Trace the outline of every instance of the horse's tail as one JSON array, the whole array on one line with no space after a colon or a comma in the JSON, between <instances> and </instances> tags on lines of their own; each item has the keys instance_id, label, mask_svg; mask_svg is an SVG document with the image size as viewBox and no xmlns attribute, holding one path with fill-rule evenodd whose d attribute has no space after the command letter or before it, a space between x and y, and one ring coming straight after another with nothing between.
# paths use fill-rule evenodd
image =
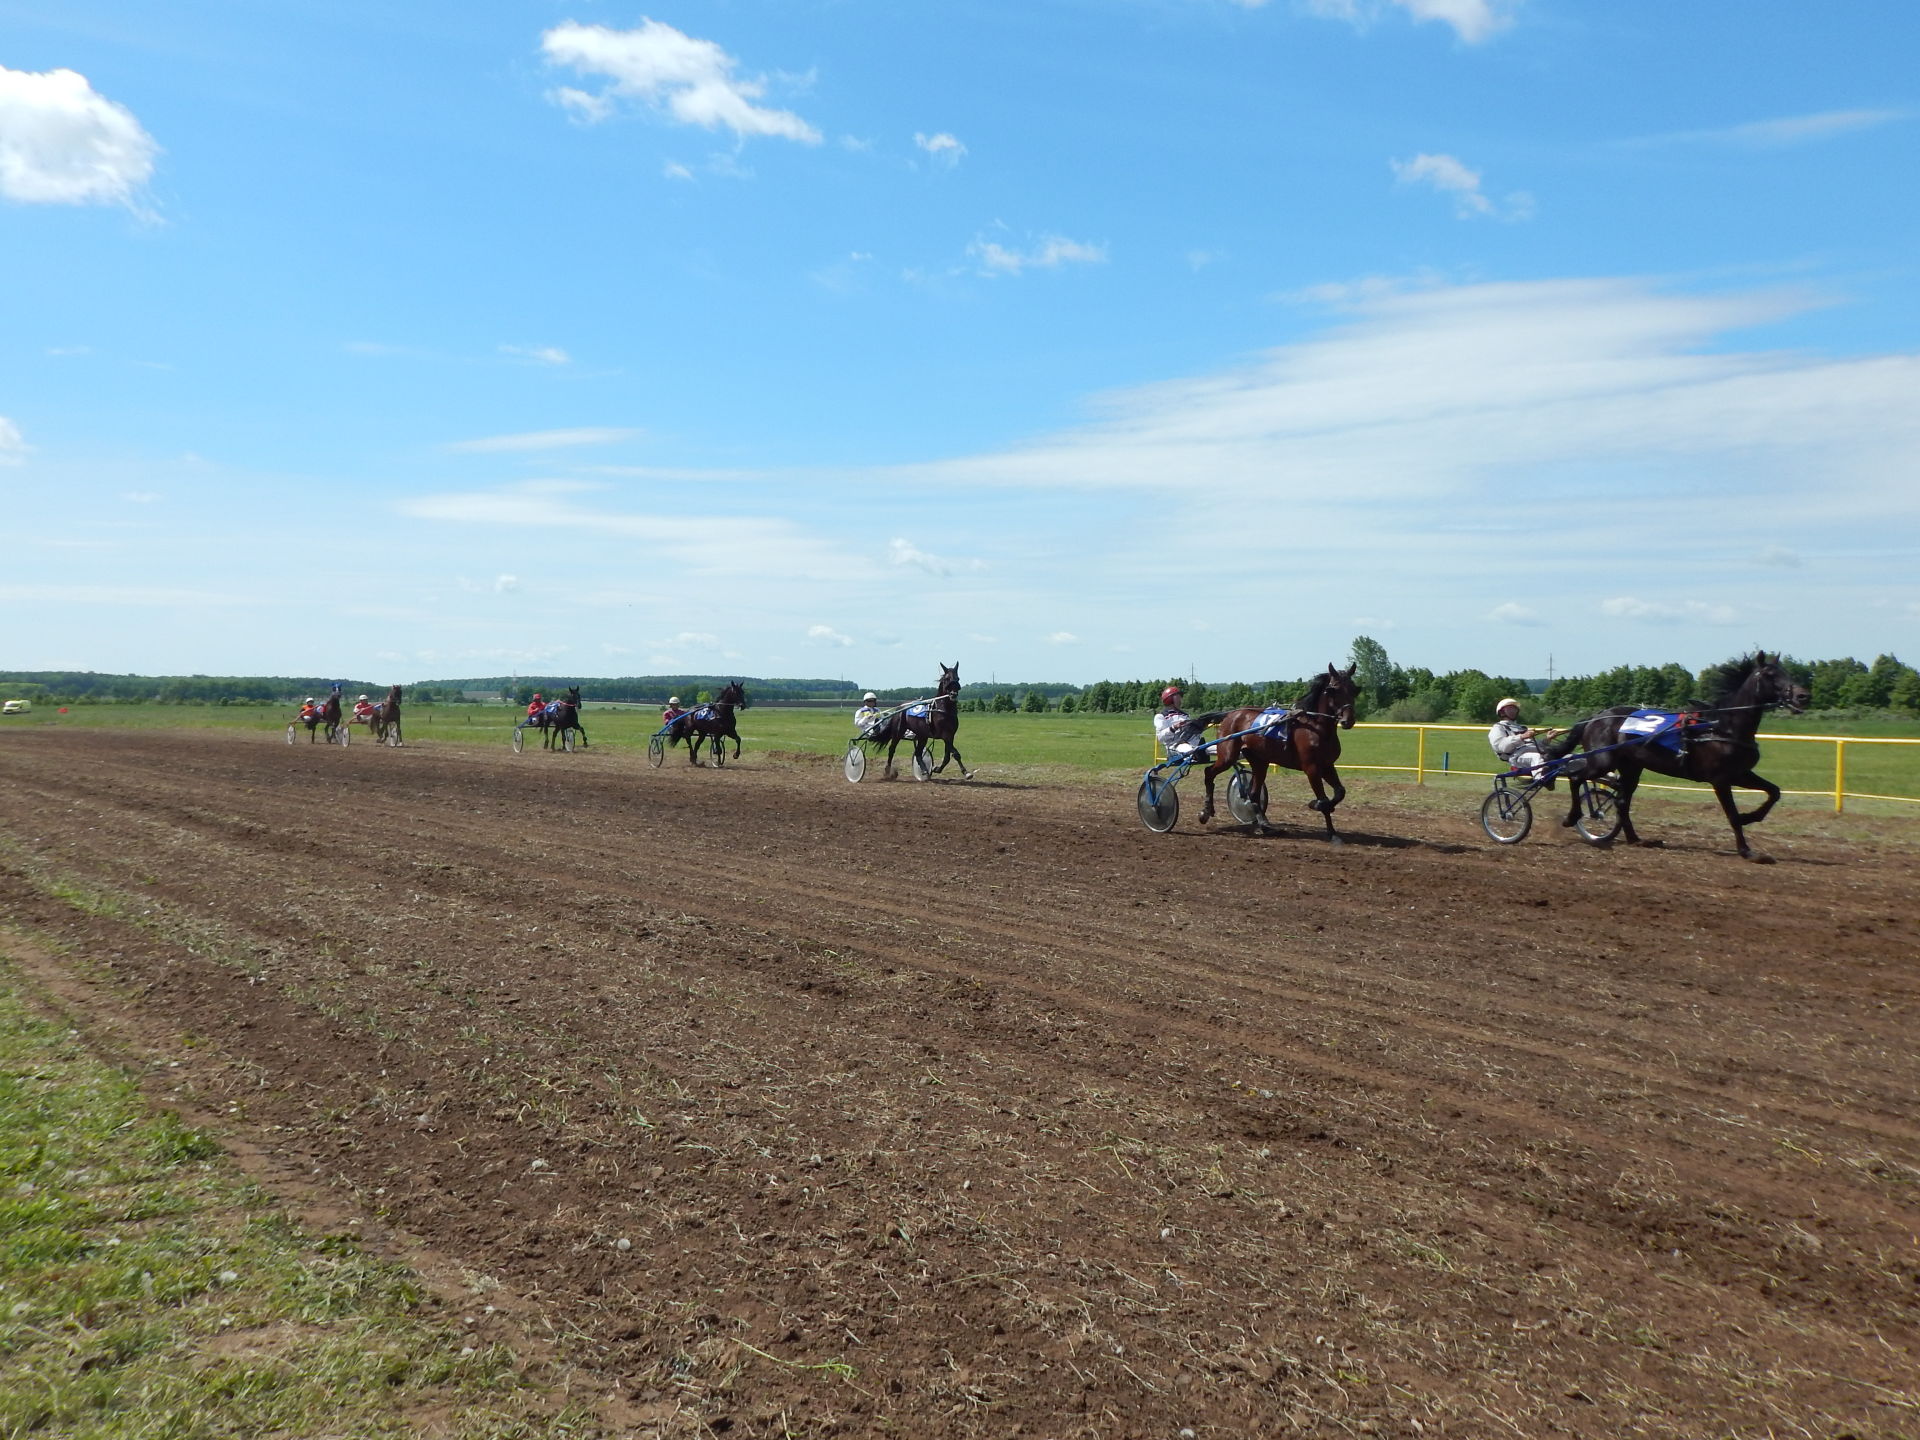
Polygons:
<instances>
[{"instance_id":1,"label":"horse's tail","mask_svg":"<svg viewBox=\"0 0 1920 1440\"><path fill-rule=\"evenodd\" d=\"M1559 740L1550 743L1544 752L1549 760L1556 760L1564 757L1585 743L1585 731L1591 719L1577 722L1567 730Z\"/></svg>"}]
</instances>

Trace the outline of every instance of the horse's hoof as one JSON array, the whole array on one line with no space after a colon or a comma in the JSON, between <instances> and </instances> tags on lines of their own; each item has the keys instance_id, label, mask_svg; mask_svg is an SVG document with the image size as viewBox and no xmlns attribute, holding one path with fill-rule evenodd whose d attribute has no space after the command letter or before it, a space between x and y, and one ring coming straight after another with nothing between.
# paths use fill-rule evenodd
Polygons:
<instances>
[{"instance_id":1,"label":"horse's hoof","mask_svg":"<svg viewBox=\"0 0 1920 1440\"><path fill-rule=\"evenodd\" d=\"M1751 851L1742 857L1754 863L1770 865L1776 863L1772 856L1763 852Z\"/></svg>"}]
</instances>

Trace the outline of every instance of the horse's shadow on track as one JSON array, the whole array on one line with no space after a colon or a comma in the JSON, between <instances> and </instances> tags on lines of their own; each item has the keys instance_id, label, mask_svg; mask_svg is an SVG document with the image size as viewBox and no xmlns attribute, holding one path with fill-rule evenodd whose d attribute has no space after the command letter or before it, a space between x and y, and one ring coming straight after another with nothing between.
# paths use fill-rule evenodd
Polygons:
<instances>
[{"instance_id":1,"label":"horse's shadow on track","mask_svg":"<svg viewBox=\"0 0 1920 1440\"><path fill-rule=\"evenodd\" d=\"M1442 854L1464 854L1476 850L1475 846L1353 831L1340 831L1336 842L1330 843L1324 831L1305 827L1230 825L1216 829L1209 829L1198 833L1241 839L1252 839L1268 842L1288 842L1337 849L1347 846L1401 850L1422 850Z\"/></svg>"}]
</instances>

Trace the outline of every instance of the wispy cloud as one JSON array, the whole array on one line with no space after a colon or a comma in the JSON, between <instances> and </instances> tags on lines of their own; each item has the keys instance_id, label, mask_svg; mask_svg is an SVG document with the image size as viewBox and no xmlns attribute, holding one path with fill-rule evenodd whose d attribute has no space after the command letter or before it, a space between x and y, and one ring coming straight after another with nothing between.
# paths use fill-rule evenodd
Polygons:
<instances>
[{"instance_id":1,"label":"wispy cloud","mask_svg":"<svg viewBox=\"0 0 1920 1440\"><path fill-rule=\"evenodd\" d=\"M1608 617L1665 624L1692 623L1726 626L1740 623L1741 616L1731 605L1694 600L1652 601L1630 595L1605 599L1600 605L1601 613Z\"/></svg>"},{"instance_id":2,"label":"wispy cloud","mask_svg":"<svg viewBox=\"0 0 1920 1440\"><path fill-rule=\"evenodd\" d=\"M1057 646L1076 645L1080 643L1079 636L1071 632L1060 630L1048 634L1045 638L1048 644Z\"/></svg>"},{"instance_id":3,"label":"wispy cloud","mask_svg":"<svg viewBox=\"0 0 1920 1440\"><path fill-rule=\"evenodd\" d=\"M1531 218L1534 208L1532 198L1524 192L1515 192L1506 197L1504 204L1497 204L1483 192L1481 174L1469 168L1454 156L1442 153L1420 153L1408 161L1393 160L1389 162L1398 183L1404 186L1425 186L1453 198L1457 215L1462 218L1489 218L1520 220Z\"/></svg>"},{"instance_id":4,"label":"wispy cloud","mask_svg":"<svg viewBox=\"0 0 1920 1440\"><path fill-rule=\"evenodd\" d=\"M562 348L551 346L527 346L503 344L498 347L500 353L544 365L563 366L571 363L571 356Z\"/></svg>"},{"instance_id":5,"label":"wispy cloud","mask_svg":"<svg viewBox=\"0 0 1920 1440\"><path fill-rule=\"evenodd\" d=\"M0 65L0 196L24 204L122 204L134 209L137 192L151 177L159 147L129 109L96 93L86 77L70 69L37 72L15 71Z\"/></svg>"},{"instance_id":6,"label":"wispy cloud","mask_svg":"<svg viewBox=\"0 0 1920 1440\"><path fill-rule=\"evenodd\" d=\"M934 554L922 549L909 540L896 537L889 541L887 557L890 565L914 567L933 575L945 577L962 570L977 570L983 568L983 562L977 559L955 559Z\"/></svg>"},{"instance_id":7,"label":"wispy cloud","mask_svg":"<svg viewBox=\"0 0 1920 1440\"><path fill-rule=\"evenodd\" d=\"M853 638L825 624L814 624L807 629L806 638L809 643L828 645L838 647L852 647L855 643Z\"/></svg>"},{"instance_id":8,"label":"wispy cloud","mask_svg":"<svg viewBox=\"0 0 1920 1440\"><path fill-rule=\"evenodd\" d=\"M16 423L0 415L0 466L12 466L22 464L30 448L26 443L24 437Z\"/></svg>"},{"instance_id":9,"label":"wispy cloud","mask_svg":"<svg viewBox=\"0 0 1920 1440\"><path fill-rule=\"evenodd\" d=\"M595 93L563 86L550 97L582 123L599 123L614 114L616 98L638 101L679 124L729 131L739 138L771 137L818 145L821 134L797 114L756 104L767 93L767 81L736 74L739 62L713 41L692 37L662 22L646 19L629 31L568 21L543 33L540 44L547 63L606 81L605 88Z\"/></svg>"},{"instance_id":10,"label":"wispy cloud","mask_svg":"<svg viewBox=\"0 0 1920 1440\"><path fill-rule=\"evenodd\" d=\"M462 453L529 452L610 444L630 439L644 433L637 429L613 427L582 427L494 436L449 443L443 448Z\"/></svg>"},{"instance_id":11,"label":"wispy cloud","mask_svg":"<svg viewBox=\"0 0 1920 1440\"><path fill-rule=\"evenodd\" d=\"M1868 130L1911 118L1913 112L1903 109L1848 109L1777 118L1713 128L1676 132L1638 138L1622 143L1638 147L1687 144L1719 145L1759 149L1772 149L1814 143L1851 133Z\"/></svg>"},{"instance_id":12,"label":"wispy cloud","mask_svg":"<svg viewBox=\"0 0 1920 1440\"><path fill-rule=\"evenodd\" d=\"M1540 626L1545 624L1544 620L1530 607L1514 602L1505 602L1496 606L1488 612L1485 618L1496 623L1526 626Z\"/></svg>"},{"instance_id":13,"label":"wispy cloud","mask_svg":"<svg viewBox=\"0 0 1920 1440\"><path fill-rule=\"evenodd\" d=\"M1006 246L982 237L969 246L967 253L977 261L983 273L994 275L1018 275L1030 269L1054 269L1067 264L1103 264L1108 258L1105 246L1081 242L1055 235L1046 235L1025 249Z\"/></svg>"},{"instance_id":14,"label":"wispy cloud","mask_svg":"<svg viewBox=\"0 0 1920 1440\"><path fill-rule=\"evenodd\" d=\"M949 167L956 165L967 152L967 146L950 133L942 132L930 135L915 133L914 144L938 162Z\"/></svg>"},{"instance_id":15,"label":"wispy cloud","mask_svg":"<svg viewBox=\"0 0 1920 1440\"><path fill-rule=\"evenodd\" d=\"M1510 25L1523 0L1302 0L1309 13L1346 22L1363 31L1376 23L1393 6L1418 22L1435 22L1449 25L1463 43L1479 44ZM1247 8L1259 8L1267 0L1234 0Z\"/></svg>"}]
</instances>

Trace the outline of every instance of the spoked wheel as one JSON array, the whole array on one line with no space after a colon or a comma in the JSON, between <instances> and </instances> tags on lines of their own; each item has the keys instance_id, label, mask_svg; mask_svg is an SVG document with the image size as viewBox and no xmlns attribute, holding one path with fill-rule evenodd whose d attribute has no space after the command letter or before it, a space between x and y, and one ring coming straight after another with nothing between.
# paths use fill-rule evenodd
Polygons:
<instances>
[{"instance_id":1,"label":"spoked wheel","mask_svg":"<svg viewBox=\"0 0 1920 1440\"><path fill-rule=\"evenodd\" d=\"M1262 824L1265 820L1265 794L1255 792L1250 771L1237 765L1230 776L1227 792L1227 803L1230 814L1240 823L1250 825Z\"/></svg>"},{"instance_id":2,"label":"spoked wheel","mask_svg":"<svg viewBox=\"0 0 1920 1440\"><path fill-rule=\"evenodd\" d=\"M930 753L924 749L914 752L911 763L911 768L914 778L918 781L928 781L932 778L933 770L933 763Z\"/></svg>"},{"instance_id":3,"label":"spoked wheel","mask_svg":"<svg viewBox=\"0 0 1920 1440\"><path fill-rule=\"evenodd\" d=\"M402 744L401 729L397 722L388 727L384 737L384 743L393 748L400 748Z\"/></svg>"},{"instance_id":4,"label":"spoked wheel","mask_svg":"<svg viewBox=\"0 0 1920 1440\"><path fill-rule=\"evenodd\" d=\"M710 764L715 768L722 768L726 762L724 737L715 736L710 751Z\"/></svg>"},{"instance_id":5,"label":"spoked wheel","mask_svg":"<svg viewBox=\"0 0 1920 1440\"><path fill-rule=\"evenodd\" d=\"M863 778L867 768L867 757L864 747L856 740L850 742L843 760L843 772L849 783L859 783Z\"/></svg>"},{"instance_id":6,"label":"spoked wheel","mask_svg":"<svg viewBox=\"0 0 1920 1440\"><path fill-rule=\"evenodd\" d=\"M512 732L510 740L512 751L517 754L523 753L525 740L522 727L516 726Z\"/></svg>"},{"instance_id":7,"label":"spoked wheel","mask_svg":"<svg viewBox=\"0 0 1920 1440\"><path fill-rule=\"evenodd\" d=\"M656 734L650 737L648 748L648 757L650 765L654 768L660 768L663 764L666 752L666 741L663 736Z\"/></svg>"},{"instance_id":8,"label":"spoked wheel","mask_svg":"<svg viewBox=\"0 0 1920 1440\"><path fill-rule=\"evenodd\" d=\"M348 746L351 741L351 728L346 725L341 725L336 732L337 743L343 746Z\"/></svg>"},{"instance_id":9,"label":"spoked wheel","mask_svg":"<svg viewBox=\"0 0 1920 1440\"><path fill-rule=\"evenodd\" d=\"M288 724L286 732L286 742L290 745L296 744L297 734L299 727L298 722Z\"/></svg>"},{"instance_id":10,"label":"spoked wheel","mask_svg":"<svg viewBox=\"0 0 1920 1440\"><path fill-rule=\"evenodd\" d=\"M1529 833L1533 819L1530 800L1523 791L1502 786L1491 792L1483 802L1481 809L1481 823L1488 836L1502 845L1518 844Z\"/></svg>"},{"instance_id":11,"label":"spoked wheel","mask_svg":"<svg viewBox=\"0 0 1920 1440\"><path fill-rule=\"evenodd\" d=\"M1175 781L1150 774L1143 780L1139 790L1137 803L1141 820L1148 829L1156 833L1168 833L1178 824L1179 802Z\"/></svg>"},{"instance_id":12,"label":"spoked wheel","mask_svg":"<svg viewBox=\"0 0 1920 1440\"><path fill-rule=\"evenodd\" d=\"M570 754L574 752L576 740L576 732L571 728L566 728L561 731L560 739L562 751Z\"/></svg>"},{"instance_id":13,"label":"spoked wheel","mask_svg":"<svg viewBox=\"0 0 1920 1440\"><path fill-rule=\"evenodd\" d=\"M1616 836L1622 824L1619 792L1614 785L1604 780L1582 781L1578 816L1575 827L1583 838L1596 845L1606 845Z\"/></svg>"}]
</instances>

